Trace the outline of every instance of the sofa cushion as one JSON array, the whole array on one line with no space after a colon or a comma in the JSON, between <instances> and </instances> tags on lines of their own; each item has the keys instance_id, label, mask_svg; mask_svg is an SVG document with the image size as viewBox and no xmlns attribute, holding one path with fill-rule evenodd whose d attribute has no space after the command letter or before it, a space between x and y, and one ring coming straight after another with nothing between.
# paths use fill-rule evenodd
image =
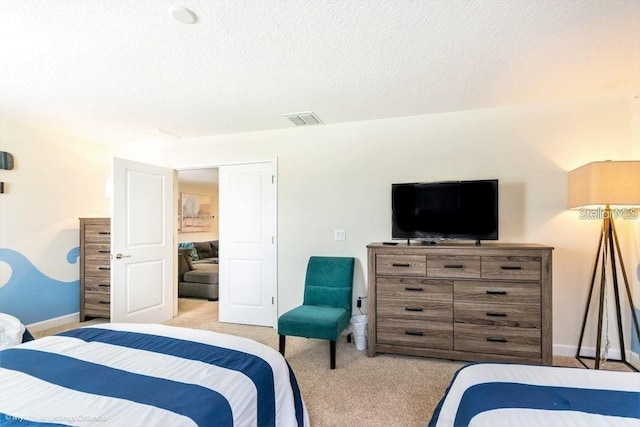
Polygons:
<instances>
[{"instance_id":1,"label":"sofa cushion","mask_svg":"<svg viewBox=\"0 0 640 427\"><path fill-rule=\"evenodd\" d=\"M194 245L198 253L198 257L199 259L208 258L213 258L214 256L213 249L211 243L212 242L207 241L205 242L194 242Z\"/></svg>"},{"instance_id":2,"label":"sofa cushion","mask_svg":"<svg viewBox=\"0 0 640 427\"><path fill-rule=\"evenodd\" d=\"M194 269L192 262L191 255L191 250L189 249L179 249L178 251L182 256L181 261L185 261L184 262L186 266L186 270L189 271Z\"/></svg>"},{"instance_id":3,"label":"sofa cushion","mask_svg":"<svg viewBox=\"0 0 640 427\"><path fill-rule=\"evenodd\" d=\"M196 283L217 284L218 282L218 264L198 264L194 270L185 273L183 277L184 282Z\"/></svg>"}]
</instances>

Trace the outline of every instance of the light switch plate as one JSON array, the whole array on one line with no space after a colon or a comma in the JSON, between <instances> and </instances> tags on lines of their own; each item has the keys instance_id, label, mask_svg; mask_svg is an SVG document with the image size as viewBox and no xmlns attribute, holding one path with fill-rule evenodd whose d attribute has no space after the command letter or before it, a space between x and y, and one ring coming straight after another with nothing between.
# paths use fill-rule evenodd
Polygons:
<instances>
[{"instance_id":1,"label":"light switch plate","mask_svg":"<svg viewBox=\"0 0 640 427\"><path fill-rule=\"evenodd\" d=\"M334 240L338 241L342 241L346 240L346 231L343 229L338 229L334 230Z\"/></svg>"}]
</instances>

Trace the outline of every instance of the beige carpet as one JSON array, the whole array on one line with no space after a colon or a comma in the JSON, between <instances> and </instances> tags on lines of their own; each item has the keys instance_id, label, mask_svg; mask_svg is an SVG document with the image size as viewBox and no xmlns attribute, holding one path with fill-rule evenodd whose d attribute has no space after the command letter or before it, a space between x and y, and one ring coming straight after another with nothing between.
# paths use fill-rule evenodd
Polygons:
<instances>
[{"instance_id":1,"label":"beige carpet","mask_svg":"<svg viewBox=\"0 0 640 427\"><path fill-rule=\"evenodd\" d=\"M318 427L363 425L370 426L426 426L435 407L445 391L453 375L465 363L425 358L390 355L378 355L374 358L368 358L365 351L358 351L353 343L347 343L343 336L337 344L337 366L335 370L329 370L329 342L288 336L286 357L296 376L309 413L311 424ZM179 316L166 323L170 325L208 330L247 337L278 349L278 335L272 328L222 323L218 322L218 303L194 299L179 299ZM40 337L76 327L105 321L97 320L41 332L35 337ZM562 366L581 366L574 358L555 357L554 364Z\"/></svg>"},{"instance_id":2,"label":"beige carpet","mask_svg":"<svg viewBox=\"0 0 640 427\"><path fill-rule=\"evenodd\" d=\"M296 376L313 426L425 426L454 373L464 363L439 360L389 355L379 355L374 358L368 358L365 351L359 351L343 337L337 343L336 370L329 370L329 343L324 341L293 337L287 337L286 357ZM248 337L278 350L278 335L273 328L218 323L218 304L200 300L180 299L179 305L180 315L166 324L216 331Z\"/></svg>"}]
</instances>

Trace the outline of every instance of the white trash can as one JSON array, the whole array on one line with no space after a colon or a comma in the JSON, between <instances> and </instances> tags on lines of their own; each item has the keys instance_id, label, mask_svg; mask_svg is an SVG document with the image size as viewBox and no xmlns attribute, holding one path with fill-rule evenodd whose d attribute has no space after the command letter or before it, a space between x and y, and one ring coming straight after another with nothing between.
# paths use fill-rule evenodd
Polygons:
<instances>
[{"instance_id":1,"label":"white trash can","mask_svg":"<svg viewBox=\"0 0 640 427\"><path fill-rule=\"evenodd\" d=\"M351 318L351 330L355 340L355 345L357 350L365 350L367 347L367 315L356 315Z\"/></svg>"}]
</instances>

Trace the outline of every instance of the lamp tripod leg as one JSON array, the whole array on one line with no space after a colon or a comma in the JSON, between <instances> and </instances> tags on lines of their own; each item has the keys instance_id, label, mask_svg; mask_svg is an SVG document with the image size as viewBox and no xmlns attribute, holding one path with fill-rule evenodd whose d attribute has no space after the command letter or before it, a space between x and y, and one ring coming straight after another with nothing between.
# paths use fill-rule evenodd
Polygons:
<instances>
[{"instance_id":1,"label":"lamp tripod leg","mask_svg":"<svg viewBox=\"0 0 640 427\"><path fill-rule=\"evenodd\" d=\"M604 316L604 304L606 288L606 269L608 246L610 239L610 230L608 218L605 218L604 233L604 242L602 256L602 263L600 285L600 289L598 315L597 335L595 359L595 370L600 368L602 342L603 314Z\"/></svg>"},{"instance_id":2,"label":"lamp tripod leg","mask_svg":"<svg viewBox=\"0 0 640 427\"><path fill-rule=\"evenodd\" d=\"M578 346L576 352L576 357L580 362L583 366L587 367L581 359L580 360L581 355L580 354L589 311L589 307L590 307L594 289L597 270L601 252L604 235L604 223L601 229L600 236L592 271L590 289L586 306L584 312Z\"/></svg>"}]
</instances>

